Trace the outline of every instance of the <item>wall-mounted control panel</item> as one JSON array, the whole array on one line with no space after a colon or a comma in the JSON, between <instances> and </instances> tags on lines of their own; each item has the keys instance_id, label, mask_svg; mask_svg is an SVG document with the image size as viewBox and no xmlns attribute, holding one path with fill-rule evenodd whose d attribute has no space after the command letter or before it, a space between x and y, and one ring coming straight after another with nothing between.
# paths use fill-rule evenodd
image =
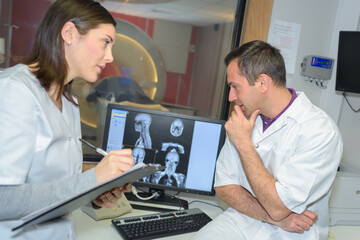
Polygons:
<instances>
[{"instance_id":1,"label":"wall-mounted control panel","mask_svg":"<svg viewBox=\"0 0 360 240\"><path fill-rule=\"evenodd\" d=\"M302 63L301 64L301 75L306 77L321 80L327 80L331 79L332 71L334 63L335 60L330 58L320 56L308 55L310 56L305 56Z\"/></svg>"}]
</instances>

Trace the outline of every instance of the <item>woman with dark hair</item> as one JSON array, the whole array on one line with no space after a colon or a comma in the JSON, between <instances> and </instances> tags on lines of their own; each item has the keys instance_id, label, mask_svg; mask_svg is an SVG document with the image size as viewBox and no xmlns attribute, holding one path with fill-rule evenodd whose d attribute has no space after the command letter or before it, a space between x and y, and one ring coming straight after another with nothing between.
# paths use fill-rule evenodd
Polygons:
<instances>
[{"instance_id":1,"label":"woman with dark hair","mask_svg":"<svg viewBox=\"0 0 360 240\"><path fill-rule=\"evenodd\" d=\"M111 151L95 168L82 173L82 149L79 139L81 135L79 109L76 98L71 94L71 84L74 78L80 78L91 84L95 82L105 65L113 61L112 48L114 43L116 23L110 14L98 3L91 0L57 0L50 6L39 27L32 52L18 64L0 73L0 144L1 148L0 161L0 231L2 239L70 239L74 237L72 223L68 216L31 227L14 236L10 229L18 223L18 219L32 212L90 188L111 178L131 168L133 164L132 153L130 149ZM100 207L111 207L119 200L124 187L103 194L92 202Z\"/></svg>"}]
</instances>

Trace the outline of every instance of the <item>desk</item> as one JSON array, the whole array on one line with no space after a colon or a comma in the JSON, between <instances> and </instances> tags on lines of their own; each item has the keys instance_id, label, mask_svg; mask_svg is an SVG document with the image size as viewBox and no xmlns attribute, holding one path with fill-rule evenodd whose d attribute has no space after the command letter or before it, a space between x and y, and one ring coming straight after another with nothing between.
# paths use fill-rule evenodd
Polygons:
<instances>
[{"instance_id":1,"label":"desk","mask_svg":"<svg viewBox=\"0 0 360 240\"><path fill-rule=\"evenodd\" d=\"M100 239L113 240L121 240L121 237L112 226L111 219L96 221L80 210L82 209L78 209L72 213L73 217L75 232L76 240L96 240ZM216 197L201 196L193 197L196 195L184 194L180 194L180 198L187 200L189 203L189 208L200 208L213 219L224 211L220 208L213 206L205 203L214 204L220 206L224 209L227 207L226 204ZM123 215L120 217L129 217L148 214L155 213L153 212L135 209L134 208L131 212ZM180 240L189 239L194 233L185 234L179 235L163 238L162 239ZM201 202L192 202L194 201L203 201Z\"/></svg>"},{"instance_id":2,"label":"desk","mask_svg":"<svg viewBox=\"0 0 360 240\"><path fill-rule=\"evenodd\" d=\"M76 239L77 240L96 240L100 239L113 240L121 240L120 236L112 226L110 219L98 221L93 220L93 219L79 209L73 212L73 217ZM189 208L200 208L212 218L214 218L223 212L221 209L207 204L206 203L218 205L225 209L227 205L219 199L215 197L199 196L195 198L193 197L196 195L180 194L180 197L189 201ZM360 226L332 226L329 230L329 240L360 240ZM123 217L128 217L153 213L153 212L134 209L130 213L120 216ZM195 233L186 234L168 237L163 239L180 240L189 239ZM198 200L207 203L196 202L192 203L190 202Z\"/></svg>"},{"instance_id":3,"label":"desk","mask_svg":"<svg viewBox=\"0 0 360 240\"><path fill-rule=\"evenodd\" d=\"M329 229L329 236L328 240L359 240L360 238L360 226L343 226L339 225L341 226L331 226Z\"/></svg>"}]
</instances>

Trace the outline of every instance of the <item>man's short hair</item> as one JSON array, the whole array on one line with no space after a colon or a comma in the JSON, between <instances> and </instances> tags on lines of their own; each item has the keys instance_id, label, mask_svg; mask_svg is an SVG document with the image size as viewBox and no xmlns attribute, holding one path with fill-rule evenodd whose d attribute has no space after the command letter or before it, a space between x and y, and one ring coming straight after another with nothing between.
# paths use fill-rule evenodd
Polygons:
<instances>
[{"instance_id":1,"label":"man's short hair","mask_svg":"<svg viewBox=\"0 0 360 240\"><path fill-rule=\"evenodd\" d=\"M259 40L248 42L238 47L229 53L225 58L225 63L227 67L232 61L237 60L239 70L239 74L240 74L246 77L250 85L254 85L256 81L260 74L265 74L272 78L273 81L276 86L286 86L286 72L284 60L280 52L280 50L263 41Z\"/></svg>"}]
</instances>

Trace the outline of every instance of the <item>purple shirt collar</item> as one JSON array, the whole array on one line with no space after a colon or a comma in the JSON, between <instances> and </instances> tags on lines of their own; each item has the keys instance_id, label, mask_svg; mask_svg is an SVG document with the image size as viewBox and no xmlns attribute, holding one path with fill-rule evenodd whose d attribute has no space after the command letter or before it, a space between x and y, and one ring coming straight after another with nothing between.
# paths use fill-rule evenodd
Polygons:
<instances>
[{"instance_id":1,"label":"purple shirt collar","mask_svg":"<svg viewBox=\"0 0 360 240\"><path fill-rule=\"evenodd\" d=\"M264 116L260 114L260 116L263 122L263 132L274 122L285 112L294 101L296 99L297 95L295 90L291 88L288 88L289 91L292 95L291 99L287 106L275 117L271 119Z\"/></svg>"}]
</instances>

